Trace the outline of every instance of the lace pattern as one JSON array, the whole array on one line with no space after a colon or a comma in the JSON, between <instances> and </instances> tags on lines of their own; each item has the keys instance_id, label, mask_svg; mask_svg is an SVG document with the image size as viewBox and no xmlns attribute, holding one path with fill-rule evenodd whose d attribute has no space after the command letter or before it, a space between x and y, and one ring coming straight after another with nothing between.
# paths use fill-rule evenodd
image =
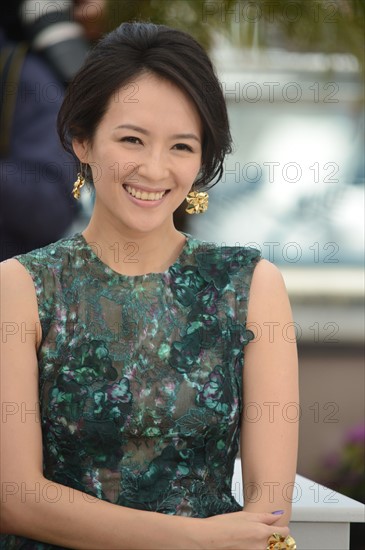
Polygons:
<instances>
[{"instance_id":1,"label":"lace pattern","mask_svg":"<svg viewBox=\"0 0 365 550\"><path fill-rule=\"evenodd\" d=\"M246 327L247 306L253 270L260 259L260 252L254 248L221 246L200 241L185 233L186 243L176 262L166 272L127 277L115 272L97 256L80 233L16 258L27 268L34 282L43 334L38 356L44 469L45 478L119 505L169 514L203 517L242 510L230 491L234 464L238 449L242 403L242 372L245 346L254 336ZM14 536L4 536L0 548L13 549L45 550L58 547Z\"/></svg>"}]
</instances>

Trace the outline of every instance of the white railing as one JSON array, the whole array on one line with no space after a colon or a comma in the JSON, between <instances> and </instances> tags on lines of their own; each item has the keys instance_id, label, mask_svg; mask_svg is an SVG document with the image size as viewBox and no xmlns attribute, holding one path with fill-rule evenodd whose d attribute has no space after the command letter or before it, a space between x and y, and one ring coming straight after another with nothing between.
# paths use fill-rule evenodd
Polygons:
<instances>
[{"instance_id":1,"label":"white railing","mask_svg":"<svg viewBox=\"0 0 365 550\"><path fill-rule=\"evenodd\" d=\"M350 546L350 522L365 522L365 506L358 502L304 477L296 475L293 497L292 520L290 524L290 530L297 543L297 550L348 550ZM241 463L240 459L236 459L232 487L232 493L238 502L243 506L243 497Z\"/></svg>"}]
</instances>

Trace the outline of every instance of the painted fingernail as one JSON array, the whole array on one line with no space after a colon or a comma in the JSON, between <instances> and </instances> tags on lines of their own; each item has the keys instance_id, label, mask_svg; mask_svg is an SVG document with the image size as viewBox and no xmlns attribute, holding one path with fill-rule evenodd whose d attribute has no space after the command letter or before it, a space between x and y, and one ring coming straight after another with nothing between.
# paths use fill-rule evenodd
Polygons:
<instances>
[{"instance_id":1,"label":"painted fingernail","mask_svg":"<svg viewBox=\"0 0 365 550\"><path fill-rule=\"evenodd\" d=\"M284 510L278 510L273 512L272 513L272 514L277 515L279 515L284 514Z\"/></svg>"}]
</instances>

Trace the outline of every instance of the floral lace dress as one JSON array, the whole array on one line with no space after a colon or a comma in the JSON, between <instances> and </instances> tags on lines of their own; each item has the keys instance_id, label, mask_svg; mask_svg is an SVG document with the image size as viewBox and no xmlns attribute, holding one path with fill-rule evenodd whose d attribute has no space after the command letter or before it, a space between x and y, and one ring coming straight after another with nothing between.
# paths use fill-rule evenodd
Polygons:
<instances>
[{"instance_id":1,"label":"floral lace dress","mask_svg":"<svg viewBox=\"0 0 365 550\"><path fill-rule=\"evenodd\" d=\"M175 263L165 272L134 276L121 275L107 266L81 232L48 246L17 257L31 275L35 286L43 335L38 354L44 473L47 479L122 506L143 510L202 518L242 510L230 491L234 462L239 446L240 420L242 409L242 371L245 345L255 336L246 327L247 304L253 271L260 258L260 252L254 248L221 246L197 240L187 233L184 247ZM10 535L1 537L1 549L45 550L59 547Z\"/></svg>"}]
</instances>

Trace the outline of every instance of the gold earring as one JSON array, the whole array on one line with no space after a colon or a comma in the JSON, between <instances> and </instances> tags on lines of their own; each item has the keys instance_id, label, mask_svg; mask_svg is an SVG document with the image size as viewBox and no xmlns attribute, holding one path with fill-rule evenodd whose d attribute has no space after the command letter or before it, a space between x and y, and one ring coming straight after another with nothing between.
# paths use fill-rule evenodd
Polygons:
<instances>
[{"instance_id":1,"label":"gold earring","mask_svg":"<svg viewBox=\"0 0 365 550\"><path fill-rule=\"evenodd\" d=\"M186 198L188 205L185 211L189 214L196 214L203 213L207 210L208 206L208 201L209 197L207 192L191 191Z\"/></svg>"},{"instance_id":2,"label":"gold earring","mask_svg":"<svg viewBox=\"0 0 365 550\"><path fill-rule=\"evenodd\" d=\"M80 190L83 186L85 183L85 178L83 174L82 165L81 166L80 171L77 175L77 179L73 186L73 188L72 193L75 199L78 200L80 199Z\"/></svg>"}]
</instances>

